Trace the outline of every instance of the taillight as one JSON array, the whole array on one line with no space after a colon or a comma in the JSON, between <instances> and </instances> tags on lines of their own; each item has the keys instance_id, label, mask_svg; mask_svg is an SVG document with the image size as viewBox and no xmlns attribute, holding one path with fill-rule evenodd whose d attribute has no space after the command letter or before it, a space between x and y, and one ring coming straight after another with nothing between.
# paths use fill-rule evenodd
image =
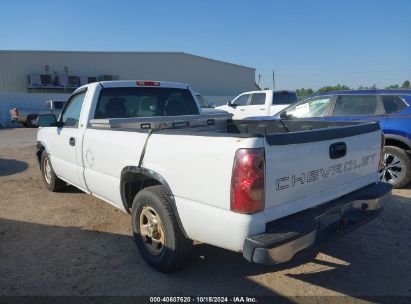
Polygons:
<instances>
[{"instance_id":1,"label":"taillight","mask_svg":"<svg viewBox=\"0 0 411 304\"><path fill-rule=\"evenodd\" d=\"M380 171L384 169L385 165L384 157L385 153L384 151L385 141L385 137L383 132L381 132L381 149L380 153L379 168Z\"/></svg>"},{"instance_id":2,"label":"taillight","mask_svg":"<svg viewBox=\"0 0 411 304\"><path fill-rule=\"evenodd\" d=\"M160 82L150 81L136 81L136 84L140 86L160 86Z\"/></svg>"},{"instance_id":3,"label":"taillight","mask_svg":"<svg viewBox=\"0 0 411 304\"><path fill-rule=\"evenodd\" d=\"M248 149L240 149L236 152L232 174L231 187L231 210L240 213L255 213L264 210L264 194L265 190L264 173L265 167L264 152L264 148L250 148Z\"/></svg>"}]
</instances>

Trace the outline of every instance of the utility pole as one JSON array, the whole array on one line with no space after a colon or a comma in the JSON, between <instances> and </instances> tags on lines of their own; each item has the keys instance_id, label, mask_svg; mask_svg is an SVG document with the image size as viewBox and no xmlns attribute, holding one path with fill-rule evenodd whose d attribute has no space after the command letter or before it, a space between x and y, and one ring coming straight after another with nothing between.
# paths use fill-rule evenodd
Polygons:
<instances>
[{"instance_id":1,"label":"utility pole","mask_svg":"<svg viewBox=\"0 0 411 304\"><path fill-rule=\"evenodd\" d=\"M258 83L257 83L259 87L260 83L260 80L262 76L260 73L258 76Z\"/></svg>"},{"instance_id":2,"label":"utility pole","mask_svg":"<svg viewBox=\"0 0 411 304\"><path fill-rule=\"evenodd\" d=\"M273 79L273 90L275 90L275 72L273 68L273 73L272 77Z\"/></svg>"}]
</instances>

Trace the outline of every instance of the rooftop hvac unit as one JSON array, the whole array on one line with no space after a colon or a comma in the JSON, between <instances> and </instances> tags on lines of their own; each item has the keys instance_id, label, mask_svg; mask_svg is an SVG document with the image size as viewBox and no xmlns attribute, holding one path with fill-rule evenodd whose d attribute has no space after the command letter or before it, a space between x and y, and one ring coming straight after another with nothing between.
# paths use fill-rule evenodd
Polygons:
<instances>
[{"instance_id":1,"label":"rooftop hvac unit","mask_svg":"<svg viewBox=\"0 0 411 304\"><path fill-rule=\"evenodd\" d=\"M59 78L59 85L62 86L68 86L69 81L68 80L68 75L59 75L58 80Z\"/></svg>"},{"instance_id":2,"label":"rooftop hvac unit","mask_svg":"<svg viewBox=\"0 0 411 304\"><path fill-rule=\"evenodd\" d=\"M47 74L41 74L40 77L41 81L41 85L44 86L49 86L53 85L53 83L52 76Z\"/></svg>"},{"instance_id":3,"label":"rooftop hvac unit","mask_svg":"<svg viewBox=\"0 0 411 304\"><path fill-rule=\"evenodd\" d=\"M111 75L100 75L99 77L99 81L106 81L119 80L119 76Z\"/></svg>"},{"instance_id":4,"label":"rooftop hvac unit","mask_svg":"<svg viewBox=\"0 0 411 304\"><path fill-rule=\"evenodd\" d=\"M69 86L76 87L80 86L80 80L79 76L68 76L68 82Z\"/></svg>"},{"instance_id":5,"label":"rooftop hvac unit","mask_svg":"<svg viewBox=\"0 0 411 304\"><path fill-rule=\"evenodd\" d=\"M28 77L28 85L32 87L41 86L49 86L53 85L52 76L47 74L29 74Z\"/></svg>"},{"instance_id":6,"label":"rooftop hvac unit","mask_svg":"<svg viewBox=\"0 0 411 304\"><path fill-rule=\"evenodd\" d=\"M88 77L88 81L87 79L88 83L98 82L97 81L97 77L93 77L95 76L91 77Z\"/></svg>"},{"instance_id":7,"label":"rooftop hvac unit","mask_svg":"<svg viewBox=\"0 0 411 304\"><path fill-rule=\"evenodd\" d=\"M63 75L59 75L59 84L60 86L71 87L79 87L80 85L80 77L78 76Z\"/></svg>"},{"instance_id":8,"label":"rooftop hvac unit","mask_svg":"<svg viewBox=\"0 0 411 304\"><path fill-rule=\"evenodd\" d=\"M81 76L79 77L80 81L80 85L82 86L90 83L97 82L97 77L91 76Z\"/></svg>"},{"instance_id":9,"label":"rooftop hvac unit","mask_svg":"<svg viewBox=\"0 0 411 304\"><path fill-rule=\"evenodd\" d=\"M40 74L29 74L27 77L29 87L30 86L41 86L41 79Z\"/></svg>"}]
</instances>

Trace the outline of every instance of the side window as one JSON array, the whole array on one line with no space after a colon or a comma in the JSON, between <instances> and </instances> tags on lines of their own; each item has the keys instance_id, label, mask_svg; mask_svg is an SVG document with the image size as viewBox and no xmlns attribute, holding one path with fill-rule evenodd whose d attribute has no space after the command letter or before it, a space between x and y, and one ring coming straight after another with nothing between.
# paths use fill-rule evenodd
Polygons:
<instances>
[{"instance_id":1,"label":"side window","mask_svg":"<svg viewBox=\"0 0 411 304\"><path fill-rule=\"evenodd\" d=\"M232 102L232 105L239 106L243 106L247 105L250 94L245 94L240 96Z\"/></svg>"},{"instance_id":2,"label":"side window","mask_svg":"<svg viewBox=\"0 0 411 304\"><path fill-rule=\"evenodd\" d=\"M273 97L272 105L283 105L290 104L293 102L289 100L289 93L287 92L274 92Z\"/></svg>"},{"instance_id":3,"label":"side window","mask_svg":"<svg viewBox=\"0 0 411 304\"><path fill-rule=\"evenodd\" d=\"M253 93L251 98L250 105L263 105L265 104L266 94L264 93Z\"/></svg>"},{"instance_id":4,"label":"side window","mask_svg":"<svg viewBox=\"0 0 411 304\"><path fill-rule=\"evenodd\" d=\"M78 127L78 124L82 107L86 92L82 92L73 96L68 102L68 104L63 113L61 118L63 123L64 123L64 126L69 127Z\"/></svg>"},{"instance_id":5,"label":"side window","mask_svg":"<svg viewBox=\"0 0 411 304\"><path fill-rule=\"evenodd\" d=\"M373 95L343 95L338 97L335 106L333 116L357 116L370 115L374 115L378 114L378 101L377 96Z\"/></svg>"},{"instance_id":6,"label":"side window","mask_svg":"<svg viewBox=\"0 0 411 304\"><path fill-rule=\"evenodd\" d=\"M320 117L324 116L328 107L331 97L329 96L323 96L319 97L313 98L304 102L291 107L286 112L287 116L289 115L296 118L303 118Z\"/></svg>"},{"instance_id":7,"label":"side window","mask_svg":"<svg viewBox=\"0 0 411 304\"><path fill-rule=\"evenodd\" d=\"M383 103L384 109L386 114L391 114L396 113L400 111L406 107L406 105L403 100L399 97L394 95L383 95L385 96L381 96Z\"/></svg>"}]
</instances>

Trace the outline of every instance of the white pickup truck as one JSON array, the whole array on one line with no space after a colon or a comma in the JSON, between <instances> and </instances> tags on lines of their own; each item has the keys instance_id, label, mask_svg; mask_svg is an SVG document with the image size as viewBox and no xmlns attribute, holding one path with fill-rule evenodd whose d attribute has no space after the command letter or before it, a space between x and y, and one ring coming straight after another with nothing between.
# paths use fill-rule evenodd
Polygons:
<instances>
[{"instance_id":1,"label":"white pickup truck","mask_svg":"<svg viewBox=\"0 0 411 304\"><path fill-rule=\"evenodd\" d=\"M391 192L390 185L379 182L378 171L381 156L382 136L378 123L307 121L232 121L227 113L203 112L189 85L154 81L115 81L92 83L77 89L70 98L58 119L53 115L42 115L38 118L37 155L46 189L60 192L68 183L131 214L134 237L142 256L151 266L160 271L168 271L178 268L188 260L193 240L239 252L249 261L265 264L286 262L375 218L381 211Z\"/></svg>"},{"instance_id":2,"label":"white pickup truck","mask_svg":"<svg viewBox=\"0 0 411 304\"><path fill-rule=\"evenodd\" d=\"M243 119L256 116L273 116L285 108L294 103L298 100L297 96L295 92L282 90L283 91L262 90L256 91L244 92L225 105L217 107L217 109L223 110L233 114L233 119Z\"/></svg>"}]
</instances>

